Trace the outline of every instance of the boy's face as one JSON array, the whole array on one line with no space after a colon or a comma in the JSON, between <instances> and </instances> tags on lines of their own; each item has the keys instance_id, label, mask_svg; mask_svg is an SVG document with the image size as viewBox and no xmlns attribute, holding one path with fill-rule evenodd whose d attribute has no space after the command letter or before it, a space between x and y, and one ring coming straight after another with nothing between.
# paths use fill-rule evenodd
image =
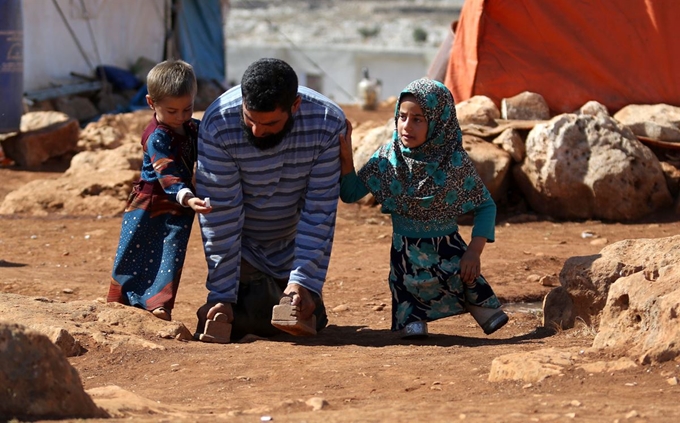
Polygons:
<instances>
[{"instance_id":1,"label":"boy's face","mask_svg":"<svg viewBox=\"0 0 680 423\"><path fill-rule=\"evenodd\" d=\"M148 94L146 97L148 105L155 111L157 120L161 123L165 124L175 131L181 132L184 123L190 119L193 113L194 101L194 97L190 95L179 97L167 97L158 102L154 102Z\"/></svg>"}]
</instances>

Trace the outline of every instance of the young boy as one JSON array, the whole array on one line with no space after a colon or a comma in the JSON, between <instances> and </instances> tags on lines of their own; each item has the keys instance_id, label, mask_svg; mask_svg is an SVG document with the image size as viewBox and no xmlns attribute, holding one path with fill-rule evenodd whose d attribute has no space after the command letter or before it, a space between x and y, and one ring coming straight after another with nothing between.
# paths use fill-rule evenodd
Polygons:
<instances>
[{"instance_id":1,"label":"young boy","mask_svg":"<svg viewBox=\"0 0 680 423\"><path fill-rule=\"evenodd\" d=\"M135 183L124 212L119 244L113 268L107 302L117 302L149 310L157 317L164 320L170 320L180 279L193 220L195 213L209 213L211 209L204 200L195 197L192 181L197 152L197 138L199 121L192 118L194 101L197 90L197 84L192 66L181 60L160 62L147 75L148 94L146 98L149 106L156 113L141 137L144 154L140 180Z\"/></svg>"}]
</instances>

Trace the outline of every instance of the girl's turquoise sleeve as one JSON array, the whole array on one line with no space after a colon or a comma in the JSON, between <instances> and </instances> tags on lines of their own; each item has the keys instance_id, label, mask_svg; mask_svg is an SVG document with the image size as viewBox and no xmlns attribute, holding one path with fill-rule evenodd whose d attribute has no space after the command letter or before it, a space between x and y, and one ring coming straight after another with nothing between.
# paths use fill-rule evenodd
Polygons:
<instances>
[{"instance_id":1,"label":"girl's turquoise sleeve","mask_svg":"<svg viewBox=\"0 0 680 423\"><path fill-rule=\"evenodd\" d=\"M340 177L340 197L343 202L348 203L352 203L357 201L366 196L369 192L365 185L358 177L354 169L352 172Z\"/></svg>"},{"instance_id":2,"label":"girl's turquoise sleeve","mask_svg":"<svg viewBox=\"0 0 680 423\"><path fill-rule=\"evenodd\" d=\"M489 196L487 200L482 203L475 209L474 214L472 237L476 237L477 236L486 238L488 242L495 242L495 229L496 209L496 205L492 198Z\"/></svg>"}]
</instances>

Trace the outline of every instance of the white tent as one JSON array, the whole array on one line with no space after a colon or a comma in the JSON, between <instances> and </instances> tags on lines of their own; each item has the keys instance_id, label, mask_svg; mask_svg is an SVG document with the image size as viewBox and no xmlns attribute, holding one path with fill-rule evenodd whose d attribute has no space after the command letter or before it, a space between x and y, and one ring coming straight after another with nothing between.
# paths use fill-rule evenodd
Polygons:
<instances>
[{"instance_id":1,"label":"white tent","mask_svg":"<svg viewBox=\"0 0 680 423\"><path fill-rule=\"evenodd\" d=\"M156 62L162 60L165 50L168 4L167 0L118 0L114 1L104 0L23 0L24 44L24 91L38 90L57 84L61 85L73 80L73 73L83 75L94 75L95 66L104 64L128 69L141 56Z\"/></svg>"}]
</instances>

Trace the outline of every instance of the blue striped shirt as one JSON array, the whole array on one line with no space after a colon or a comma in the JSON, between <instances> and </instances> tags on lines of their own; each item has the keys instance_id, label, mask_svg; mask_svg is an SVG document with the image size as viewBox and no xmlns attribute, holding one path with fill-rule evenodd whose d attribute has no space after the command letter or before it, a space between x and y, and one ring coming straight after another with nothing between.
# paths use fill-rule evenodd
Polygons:
<instances>
[{"instance_id":1,"label":"blue striped shirt","mask_svg":"<svg viewBox=\"0 0 680 423\"><path fill-rule=\"evenodd\" d=\"M241 125L242 103L240 86L236 86L225 93L206 110L200 125L196 179L196 191L199 198L210 197L213 209L211 213L199 215L208 269L207 283L208 302L236 302L241 261L242 257L262 272L300 285L321 295L329 263L334 232L339 192L339 134L346 132L345 115L335 103L311 89L300 87L298 93L303 101L294 116L294 126L277 147L261 151L244 138Z\"/></svg>"}]
</instances>

